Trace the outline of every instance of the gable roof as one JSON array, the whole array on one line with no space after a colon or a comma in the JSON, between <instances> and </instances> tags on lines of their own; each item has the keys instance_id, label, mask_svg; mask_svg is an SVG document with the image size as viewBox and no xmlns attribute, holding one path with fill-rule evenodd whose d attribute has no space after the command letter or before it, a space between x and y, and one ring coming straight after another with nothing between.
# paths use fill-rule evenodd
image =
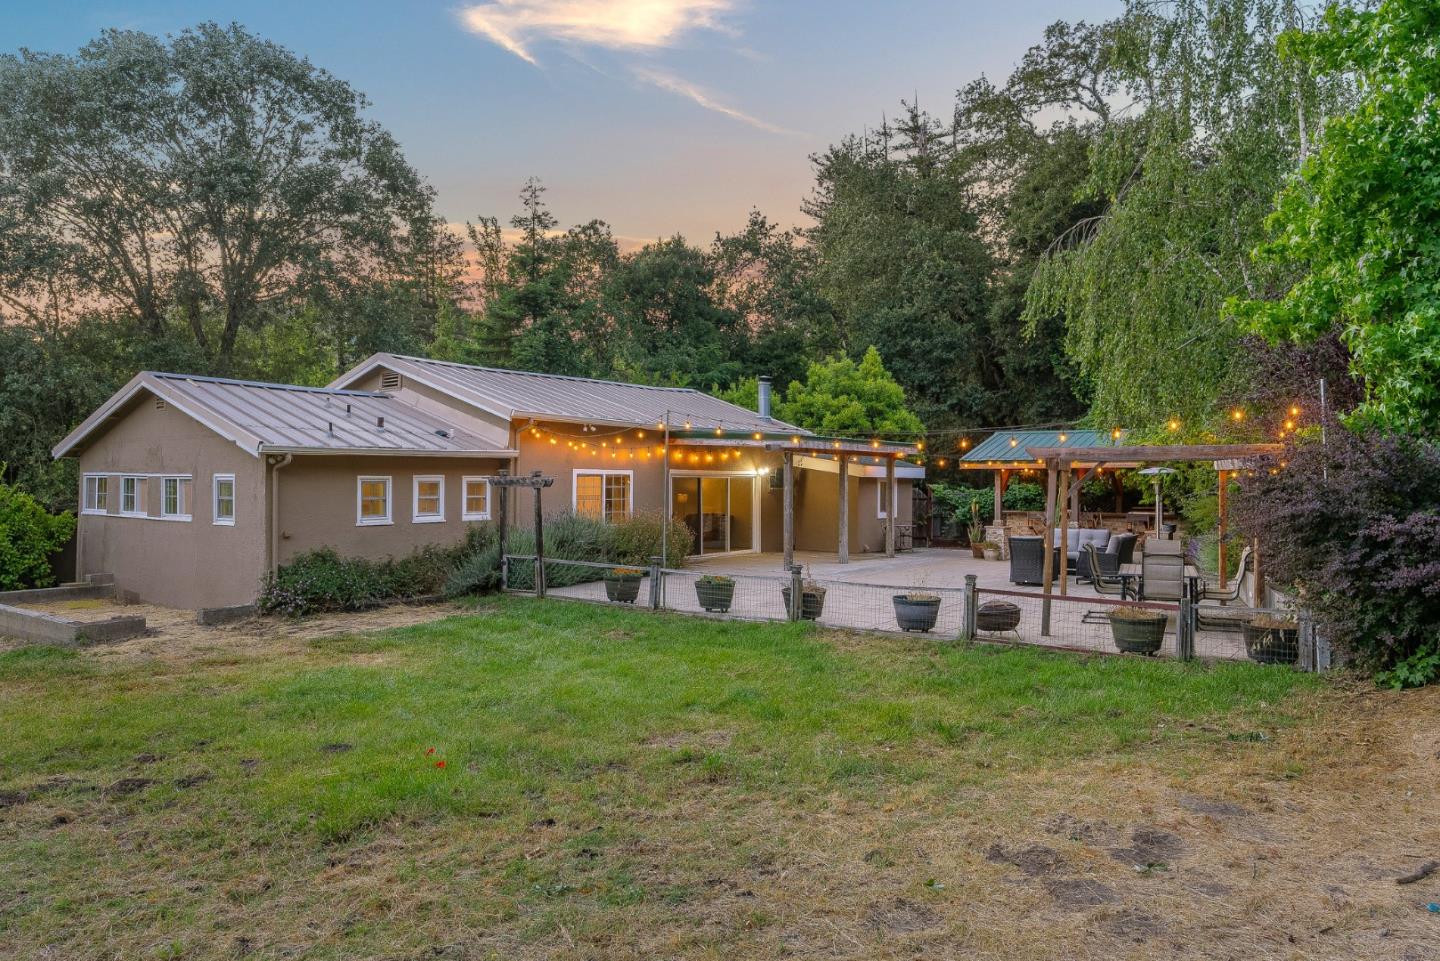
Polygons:
<instances>
[{"instance_id":1,"label":"gable roof","mask_svg":"<svg viewBox=\"0 0 1440 961\"><path fill-rule=\"evenodd\" d=\"M583 423L644 426L669 422L670 426L743 431L778 431L810 433L778 420L763 418L757 413L691 388L650 386L587 378L491 368L379 352L331 383L331 387L343 388L355 383L378 368L385 368L506 420L529 417Z\"/></svg>"},{"instance_id":2,"label":"gable roof","mask_svg":"<svg viewBox=\"0 0 1440 961\"><path fill-rule=\"evenodd\" d=\"M1114 445L1110 432L1087 429L1055 429L1051 430L1027 430L997 431L961 457L962 467L983 467L992 462L998 465L1017 463L1032 465L1035 459L1028 448L1094 448Z\"/></svg>"},{"instance_id":3,"label":"gable roof","mask_svg":"<svg viewBox=\"0 0 1440 961\"><path fill-rule=\"evenodd\" d=\"M269 452L515 456L504 444L401 401L386 393L317 388L171 373L140 372L51 450L54 457L63 457L120 413L142 390L169 404L253 455Z\"/></svg>"}]
</instances>

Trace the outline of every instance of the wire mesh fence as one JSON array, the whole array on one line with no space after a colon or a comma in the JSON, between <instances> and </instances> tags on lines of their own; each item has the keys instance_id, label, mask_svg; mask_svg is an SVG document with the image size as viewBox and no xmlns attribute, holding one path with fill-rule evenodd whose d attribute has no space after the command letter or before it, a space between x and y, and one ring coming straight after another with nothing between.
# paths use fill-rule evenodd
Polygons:
<instances>
[{"instance_id":1,"label":"wire mesh fence","mask_svg":"<svg viewBox=\"0 0 1440 961\"><path fill-rule=\"evenodd\" d=\"M659 567L618 567L614 564L547 558L539 565L533 556L510 555L505 558L505 587L512 591L695 615L763 621L806 620L830 628L875 632L918 632L946 638L1029 645L1097 653L1119 653L1190 659L1245 660L1319 670L1329 667L1328 647L1303 614L1286 610L1194 602L1188 594L1177 603L979 587L972 581L965 586L916 589L822 578L803 578L798 569L790 575L722 574Z\"/></svg>"}]
</instances>

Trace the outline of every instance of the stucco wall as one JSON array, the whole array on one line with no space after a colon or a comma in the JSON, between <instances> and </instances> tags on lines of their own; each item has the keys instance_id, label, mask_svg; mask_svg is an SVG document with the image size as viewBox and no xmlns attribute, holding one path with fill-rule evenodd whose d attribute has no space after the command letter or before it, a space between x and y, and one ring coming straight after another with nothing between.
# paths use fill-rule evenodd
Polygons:
<instances>
[{"instance_id":1,"label":"stucco wall","mask_svg":"<svg viewBox=\"0 0 1440 961\"><path fill-rule=\"evenodd\" d=\"M839 515L838 474L822 470L796 471L804 476L797 486L796 509L796 546L798 550L834 552L838 549ZM882 552L885 546L884 520L877 515L877 491L883 482L879 479L850 475L849 480L849 548L852 554ZM913 511L911 480L897 479L899 503L899 523L910 523Z\"/></svg>"},{"instance_id":2,"label":"stucco wall","mask_svg":"<svg viewBox=\"0 0 1440 961\"><path fill-rule=\"evenodd\" d=\"M428 544L449 545L458 542L472 523L462 520L463 477L493 475L508 463L491 459L385 456L327 455L297 455L291 463L279 471L274 482L279 506L278 560L283 565L300 553L327 546L343 556L377 559L403 556ZM358 478L362 476L385 476L391 479L391 523L383 525L361 525L357 522ZM415 522L414 518L413 477L436 475L444 477L444 521ZM495 517L495 492L492 488L491 517Z\"/></svg>"},{"instance_id":3,"label":"stucco wall","mask_svg":"<svg viewBox=\"0 0 1440 961\"><path fill-rule=\"evenodd\" d=\"M263 462L174 408L157 409L152 395L142 392L114 424L79 455L80 473L103 473L110 477L108 514L81 514L78 520L78 577L99 573L114 573L117 589L150 603L191 609L245 603L254 598L264 571L266 516L265 471ZM120 515L120 476L124 474L191 474L190 521L160 520L160 480L154 476L144 482L145 518ZM235 474L235 526L213 525L212 478L215 473Z\"/></svg>"}]
</instances>

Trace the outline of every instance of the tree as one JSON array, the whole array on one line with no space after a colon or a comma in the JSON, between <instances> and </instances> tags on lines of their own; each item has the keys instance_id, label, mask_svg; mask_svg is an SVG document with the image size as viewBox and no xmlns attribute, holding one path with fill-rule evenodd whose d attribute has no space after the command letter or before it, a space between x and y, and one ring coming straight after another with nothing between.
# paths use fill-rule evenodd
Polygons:
<instances>
[{"instance_id":1,"label":"tree","mask_svg":"<svg viewBox=\"0 0 1440 961\"><path fill-rule=\"evenodd\" d=\"M877 435L896 440L915 438L924 432L923 423L907 408L905 392L886 368L878 351L872 345L858 364L844 355L809 364L805 382L794 381L789 385L784 400L776 405L775 414L781 420L828 435L860 436Z\"/></svg>"},{"instance_id":2,"label":"tree","mask_svg":"<svg viewBox=\"0 0 1440 961\"><path fill-rule=\"evenodd\" d=\"M1103 122L1090 153L1091 174L1084 189L1105 201L1104 212L1079 222L1048 250L1027 290L1026 320L1037 325L1056 315L1065 318L1067 353L1093 392L1092 414L1105 423L1123 422L1142 429L1175 417L1194 425L1214 418L1218 396L1245 392L1254 372L1239 345L1240 326L1222 310L1228 297L1258 293L1276 281L1274 270L1257 269L1250 256L1274 195L1309 149L1309 134L1346 94L1342 81L1276 55L1276 38L1304 20L1298 0L1243 0L1222 4L1198 0L1179 0L1164 7L1132 0L1125 16L1105 29L1112 50L1105 60L1111 79L1104 89L1132 100L1126 117Z\"/></svg>"},{"instance_id":3,"label":"tree","mask_svg":"<svg viewBox=\"0 0 1440 961\"><path fill-rule=\"evenodd\" d=\"M133 31L108 30L73 57L30 52L0 58L0 302L26 320L51 323L73 316L78 303L121 311L156 338L172 334L166 318L176 315L215 369L229 369L243 328L259 328L308 299L340 301L350 290L400 278L415 279L458 253L432 212L433 192L407 163L390 134L361 116L367 101L348 85L283 48L233 26L206 23L166 40Z\"/></svg>"},{"instance_id":4,"label":"tree","mask_svg":"<svg viewBox=\"0 0 1440 961\"><path fill-rule=\"evenodd\" d=\"M1440 118L1434 106L1440 78L1434 43L1440 34L1440 7L1425 0L1387 0L1368 12L1332 6L1325 14L1324 29L1284 37L1286 58L1307 70L1355 73L1360 88L1360 102L1325 126L1315 151L1279 197L1257 257L1266 265L1297 265L1301 273L1279 298L1255 297L1234 303L1235 312L1253 329L1274 341L1312 342L1338 327L1367 393L1359 415L1388 426L1430 435L1440 429L1440 172Z\"/></svg>"}]
</instances>

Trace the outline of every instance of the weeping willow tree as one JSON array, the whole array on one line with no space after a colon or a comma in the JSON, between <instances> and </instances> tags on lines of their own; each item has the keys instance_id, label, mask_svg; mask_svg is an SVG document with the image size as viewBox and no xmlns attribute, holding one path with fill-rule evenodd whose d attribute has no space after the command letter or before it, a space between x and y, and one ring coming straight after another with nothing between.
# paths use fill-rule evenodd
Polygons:
<instances>
[{"instance_id":1,"label":"weeping willow tree","mask_svg":"<svg viewBox=\"0 0 1440 961\"><path fill-rule=\"evenodd\" d=\"M1228 297L1259 297L1286 283L1285 264L1255 265L1250 259L1276 195L1310 150L1311 137L1349 95L1343 78L1313 75L1306 64L1277 56L1277 39L1286 31L1304 28L1318 12L1293 0L1176 0L1166 3L1132 2L1114 29L1102 35L1114 46L1104 60L1114 75L1110 87L1131 102L1111 112L1092 147L1090 179L1084 189L1109 200L1103 213L1080 223L1056 240L1038 267L1026 295L1026 319L1031 325L1058 313L1066 320L1066 353L1093 387L1092 417L1143 429L1177 418L1194 430L1213 420L1218 397L1243 395L1252 373L1238 323L1223 310Z\"/></svg>"}]
</instances>

